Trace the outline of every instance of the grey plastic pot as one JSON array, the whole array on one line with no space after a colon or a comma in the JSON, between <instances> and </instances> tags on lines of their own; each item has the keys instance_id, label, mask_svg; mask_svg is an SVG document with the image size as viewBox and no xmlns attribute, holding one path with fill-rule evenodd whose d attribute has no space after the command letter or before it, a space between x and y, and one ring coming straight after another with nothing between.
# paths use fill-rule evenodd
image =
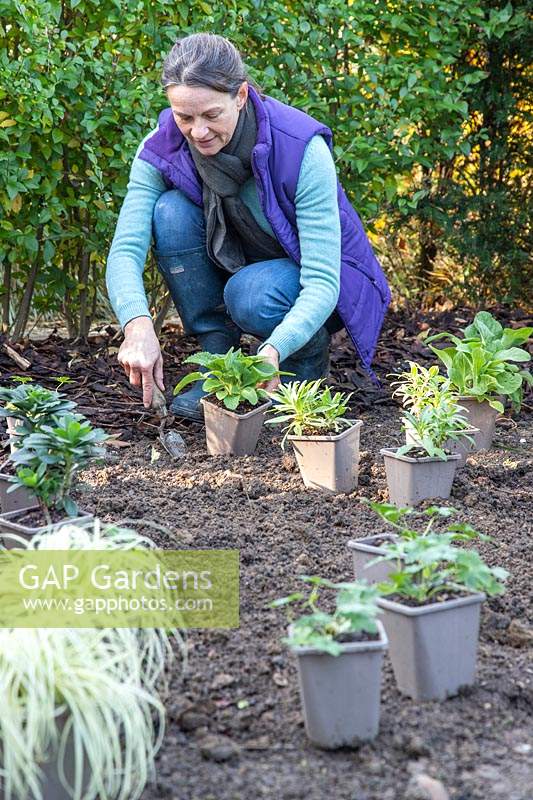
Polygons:
<instances>
[{"instance_id":1,"label":"grey plastic pot","mask_svg":"<svg viewBox=\"0 0 533 800\"><path fill-rule=\"evenodd\" d=\"M9 512L0 516L0 543L7 549L11 549L17 546L16 542L8 538L3 538L3 534L14 534L28 540L37 534L42 533L49 529L46 525L35 527L27 526L17 521L28 511L32 510L32 508L26 508ZM94 519L94 515L80 509L79 515L75 517L66 517L57 522L53 523L54 528L62 527L65 525L73 524L77 525L87 523Z\"/></svg>"},{"instance_id":2,"label":"grey plastic pot","mask_svg":"<svg viewBox=\"0 0 533 800\"><path fill-rule=\"evenodd\" d=\"M389 640L389 650L396 682L401 692L416 700L441 700L456 694L461 687L468 686L474 683L481 603L485 598L485 594L477 593L468 596L418 607L412 607L384 598L378 600L379 606L384 610L383 621Z\"/></svg>"},{"instance_id":3,"label":"grey plastic pot","mask_svg":"<svg viewBox=\"0 0 533 800\"><path fill-rule=\"evenodd\" d=\"M395 564L392 562L381 562L370 565L377 557L384 554L384 549L374 542L384 540L391 543L397 541L398 537L394 534L379 534L348 541L347 545L351 552L353 561L354 575L356 580L365 580L369 583L375 583L387 580L390 573L395 570Z\"/></svg>"},{"instance_id":4,"label":"grey plastic pot","mask_svg":"<svg viewBox=\"0 0 533 800\"><path fill-rule=\"evenodd\" d=\"M357 487L358 479L360 430L362 425L362 420L354 420L350 427L336 435L296 436L291 435L287 437L291 442L303 481L306 487L323 491L329 493L349 493Z\"/></svg>"},{"instance_id":5,"label":"grey plastic pot","mask_svg":"<svg viewBox=\"0 0 533 800\"><path fill-rule=\"evenodd\" d=\"M6 421L7 431L9 435L10 447L12 453L16 448L16 442L18 438L17 429L21 427L23 423L20 419L13 417L6 417Z\"/></svg>"},{"instance_id":6,"label":"grey plastic pot","mask_svg":"<svg viewBox=\"0 0 533 800\"><path fill-rule=\"evenodd\" d=\"M59 776L58 753L54 752L48 760L39 764L43 774L40 785L43 800L72 800L72 794L66 791ZM68 783L72 786L74 782L75 773L74 769L75 761L73 736L69 736L66 744L63 762L65 774ZM86 757L84 759L83 771L84 775L83 787L87 788L90 781L90 766ZM61 733L67 720L67 714L62 714L59 718L57 724L58 729ZM0 800L5 800L5 793L1 777L0 780ZM18 795L16 799L12 794L12 800L18 800Z\"/></svg>"},{"instance_id":7,"label":"grey plastic pot","mask_svg":"<svg viewBox=\"0 0 533 800\"><path fill-rule=\"evenodd\" d=\"M204 410L207 449L210 455L229 454L240 456L253 454L257 445L264 419L265 413L272 403L268 401L244 414L239 414L211 403L208 398L202 398L201 402Z\"/></svg>"},{"instance_id":8,"label":"grey plastic pot","mask_svg":"<svg viewBox=\"0 0 533 800\"><path fill-rule=\"evenodd\" d=\"M478 450L478 440L480 433L479 428L471 427L464 431L470 438L470 440L463 436L456 440L450 438L444 442L443 449L449 452L460 456L460 460L457 465L457 469L465 466L468 455ZM406 444L419 444L419 439L411 428L409 424L406 424L405 436L406 440Z\"/></svg>"},{"instance_id":9,"label":"grey plastic pot","mask_svg":"<svg viewBox=\"0 0 533 800\"><path fill-rule=\"evenodd\" d=\"M445 460L432 457L413 458L408 455L398 455L393 448L384 448L380 450L384 458L388 489L390 502L399 507L414 506L426 499L439 497L445 499L449 498L458 463L461 457L457 454L448 456Z\"/></svg>"},{"instance_id":10,"label":"grey plastic pot","mask_svg":"<svg viewBox=\"0 0 533 800\"><path fill-rule=\"evenodd\" d=\"M19 487L12 491L7 491L14 485L10 479L13 476L6 472L0 471L0 513L4 514L15 510L34 508L38 505L36 498L31 492L23 487ZM7 462L0 466L0 470L4 469Z\"/></svg>"},{"instance_id":11,"label":"grey plastic pot","mask_svg":"<svg viewBox=\"0 0 533 800\"><path fill-rule=\"evenodd\" d=\"M372 740L378 733L380 710L381 671L384 652L388 645L387 637L382 623L378 621L379 640L342 644L342 654L333 656L311 647L301 647L291 648L297 657L300 693L307 736L317 746L328 749L356 746L361 742Z\"/></svg>"},{"instance_id":12,"label":"grey plastic pot","mask_svg":"<svg viewBox=\"0 0 533 800\"><path fill-rule=\"evenodd\" d=\"M479 432L475 435L475 450L487 450L491 447L495 431L495 423L499 412L491 407L486 400L479 402L476 398L465 396L458 396L457 403L465 409L463 414L473 426L477 428ZM501 400L503 399L499 397L495 399Z\"/></svg>"}]
</instances>

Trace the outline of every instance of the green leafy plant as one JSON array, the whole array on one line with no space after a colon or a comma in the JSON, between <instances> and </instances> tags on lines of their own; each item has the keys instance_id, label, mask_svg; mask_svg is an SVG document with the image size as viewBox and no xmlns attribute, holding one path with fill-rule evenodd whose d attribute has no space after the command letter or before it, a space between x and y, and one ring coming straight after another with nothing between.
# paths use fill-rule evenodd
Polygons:
<instances>
[{"instance_id":1,"label":"green leafy plant","mask_svg":"<svg viewBox=\"0 0 533 800\"><path fill-rule=\"evenodd\" d=\"M185 359L185 363L193 363L198 364L204 368L204 372L193 372L184 376L174 388L174 395L178 394L189 384L199 380L203 381L203 390L209 395L214 395L217 399L222 401L226 408L233 411L243 402L247 402L254 406L260 402L268 399L268 394L260 385L279 375L284 374L268 363L259 355L246 355L239 349L235 351L233 347L225 354L213 354L206 352L194 354Z\"/></svg>"},{"instance_id":2,"label":"green leafy plant","mask_svg":"<svg viewBox=\"0 0 533 800\"><path fill-rule=\"evenodd\" d=\"M392 561L397 564L397 570L389 574L387 582L379 584L380 591L385 595L393 595L403 598L413 600L418 604L429 603L434 596L444 593L483 592L489 595L501 594L505 591L504 583L508 575L505 569L497 567L492 568L487 565L476 550L465 550L454 545L454 540L458 537L452 532L423 534L399 539L383 546L384 555L377 557L373 562Z\"/></svg>"},{"instance_id":3,"label":"green leafy plant","mask_svg":"<svg viewBox=\"0 0 533 800\"><path fill-rule=\"evenodd\" d=\"M159 687L167 664L179 650L185 656L183 640L178 631L158 628L13 628L0 630L0 682L3 700L0 722L0 772L5 800L42 797L42 773L40 767L45 756L56 764L59 776L65 781L67 743L73 743L73 781L67 786L72 800L95 800L99 797L120 800L136 800L155 773L154 757L162 742L165 724L165 712ZM115 550L152 549L156 545L134 531L96 522L92 527L69 526L50 530L27 541L17 536L17 547L32 550ZM172 640L178 644L177 651L172 646Z\"/></svg>"},{"instance_id":4,"label":"green leafy plant","mask_svg":"<svg viewBox=\"0 0 533 800\"><path fill-rule=\"evenodd\" d=\"M417 510L411 507L398 507L389 503L377 503L362 497L361 502L370 507L385 523L393 528L396 535L403 539L415 539L426 536L433 532L433 527L438 520L447 520L457 513L455 508L443 506L432 506L422 510ZM479 532L468 523L456 522L447 522L445 532L450 535L452 541L469 541L475 538L485 542L491 541L490 537ZM424 523L421 530L415 528L407 523L412 520L420 521Z\"/></svg>"},{"instance_id":5,"label":"green leafy plant","mask_svg":"<svg viewBox=\"0 0 533 800\"><path fill-rule=\"evenodd\" d=\"M395 374L390 376L397 378L391 385L396 387L391 396L400 397L404 408L408 408L412 414L418 414L424 406L438 404L449 386L449 382L444 376L440 374L438 366L433 365L427 369L416 362L409 361L410 370Z\"/></svg>"},{"instance_id":6,"label":"green leafy plant","mask_svg":"<svg viewBox=\"0 0 533 800\"><path fill-rule=\"evenodd\" d=\"M63 509L69 516L75 516L78 512L77 505L71 496L75 474L93 460L103 456L104 451L100 446L109 438L102 429L94 428L84 416L67 413L57 419L53 425L44 425L37 431L26 436L21 445L12 455L12 459L16 465L20 465L12 479L14 485L8 491L12 491L18 486L26 487L36 496L46 518L50 521L50 508Z\"/></svg>"},{"instance_id":7,"label":"green leafy plant","mask_svg":"<svg viewBox=\"0 0 533 800\"><path fill-rule=\"evenodd\" d=\"M281 386L271 395L274 405L266 412L274 414L274 418L266 420L266 424L282 424L287 423L283 429L284 435L282 442L283 448L288 436L335 434L352 425L353 421L345 418L351 394L347 395L340 392L332 393L331 387L323 387L323 378L312 381L290 382Z\"/></svg>"},{"instance_id":8,"label":"green leafy plant","mask_svg":"<svg viewBox=\"0 0 533 800\"><path fill-rule=\"evenodd\" d=\"M32 382L25 381L14 387L0 387L0 402L4 402L0 410L0 417L11 417L22 422L17 431L17 439L20 444L23 437L42 425L51 423L54 418L71 411L77 404L67 399L65 395L55 390L51 390Z\"/></svg>"},{"instance_id":9,"label":"green leafy plant","mask_svg":"<svg viewBox=\"0 0 533 800\"><path fill-rule=\"evenodd\" d=\"M427 343L447 339L452 342L451 346L443 348L429 347L446 367L451 386L458 394L476 398L479 402L486 400L496 411L503 413L503 404L497 399L498 395L508 396L517 412L521 408L524 382L533 386L533 378L529 370L520 368L517 364L528 362L531 358L528 352L520 346L526 343L533 333L533 327L525 327L517 329L505 328L488 312L482 311L475 315L473 323L462 330L463 336L459 337L447 332L438 333L428 338Z\"/></svg>"},{"instance_id":10,"label":"green leafy plant","mask_svg":"<svg viewBox=\"0 0 533 800\"><path fill-rule=\"evenodd\" d=\"M291 635L282 641L292 647L304 646L314 647L335 657L342 652L341 639L349 640L354 634L365 632L372 634L377 634L376 617L378 613L377 600L380 593L377 587L368 585L363 581L335 583L317 576L300 576L301 580L311 584L310 593L297 592L285 597L274 600L270 605L274 608L285 607L288 612L288 619L291 625ZM335 611L331 613L321 610L317 605L322 587L335 591ZM294 619L291 606L296 603L311 612Z\"/></svg>"},{"instance_id":11,"label":"green leafy plant","mask_svg":"<svg viewBox=\"0 0 533 800\"><path fill-rule=\"evenodd\" d=\"M413 441L398 448L396 452L399 456L405 454L414 449L422 448L431 457L437 457L443 460L447 459L446 444L449 440L456 441L462 437L472 442L472 438L467 432L471 425L461 413L462 407L444 393L437 402L424 406L417 415L404 410L402 417L403 423L402 430L409 430L412 435Z\"/></svg>"}]
</instances>

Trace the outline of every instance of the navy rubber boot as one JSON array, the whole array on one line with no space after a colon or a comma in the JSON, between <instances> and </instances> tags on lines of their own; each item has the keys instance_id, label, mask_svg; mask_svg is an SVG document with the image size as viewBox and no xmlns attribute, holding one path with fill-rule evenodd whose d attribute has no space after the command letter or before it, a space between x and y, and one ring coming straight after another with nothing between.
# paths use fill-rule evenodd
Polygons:
<instances>
[{"instance_id":1,"label":"navy rubber boot","mask_svg":"<svg viewBox=\"0 0 533 800\"><path fill-rule=\"evenodd\" d=\"M306 345L283 361L280 366L280 370L294 373L294 375L281 376L282 383L293 381L313 380L327 377L329 372L329 348L331 336L323 325Z\"/></svg>"}]
</instances>

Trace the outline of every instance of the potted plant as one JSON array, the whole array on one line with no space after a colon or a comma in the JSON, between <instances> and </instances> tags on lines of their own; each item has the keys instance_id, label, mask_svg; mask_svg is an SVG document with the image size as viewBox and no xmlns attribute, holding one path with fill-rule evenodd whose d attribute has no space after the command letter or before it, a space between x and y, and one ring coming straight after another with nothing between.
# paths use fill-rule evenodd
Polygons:
<instances>
[{"instance_id":1,"label":"potted plant","mask_svg":"<svg viewBox=\"0 0 533 800\"><path fill-rule=\"evenodd\" d=\"M355 580L363 579L370 583L386 581L390 573L401 567L401 562L382 561L379 557L385 554L386 545L402 539L407 540L429 535L433 530L434 524L439 520L448 520L457 512L454 508L443 506L432 506L419 512L412 508L399 508L389 503L375 503L362 497L361 502L367 505L380 516L382 520L389 528L389 532L375 534L347 541L347 545L352 555ZM450 534L452 541L469 541L475 538L485 541L491 540L477 531L469 523L448 522L445 529L446 533ZM412 520L419 520L423 522L422 529L418 530L408 523Z\"/></svg>"},{"instance_id":2,"label":"potted plant","mask_svg":"<svg viewBox=\"0 0 533 800\"><path fill-rule=\"evenodd\" d=\"M80 512L71 494L76 473L92 461L102 456L104 452L100 446L109 438L101 429L95 428L83 416L66 413L50 425L45 425L24 437L23 442L12 455L12 459L17 466L16 473L11 479L13 487L24 487L37 499L39 508L9 512L0 517L0 532L13 532L28 536L34 536L48 526L71 522L74 517L79 521L92 518L86 512Z\"/></svg>"},{"instance_id":3,"label":"potted plant","mask_svg":"<svg viewBox=\"0 0 533 800\"><path fill-rule=\"evenodd\" d=\"M350 397L340 392L332 393L331 388L323 386L323 379L311 381L292 382L282 385L271 396L274 404L269 412L276 416L265 423L285 425L282 449L287 439L291 442L305 486L331 493L350 492L357 486L358 478L360 429L363 421L345 418Z\"/></svg>"},{"instance_id":4,"label":"potted plant","mask_svg":"<svg viewBox=\"0 0 533 800\"><path fill-rule=\"evenodd\" d=\"M533 385L532 372L517 365L531 360L529 353L520 346L526 343L533 333L533 328L525 327L517 329L505 328L488 312L482 311L475 315L473 323L462 330L462 338L447 332L442 332L427 338L427 343L445 339L451 342L449 346L441 349L434 347L430 348L445 365L452 389L459 395L458 401L464 407L470 423L482 432L477 439L477 449L489 449L492 443L497 414L505 411L501 399L508 396L515 410L519 411L522 400L524 382Z\"/></svg>"},{"instance_id":5,"label":"potted plant","mask_svg":"<svg viewBox=\"0 0 533 800\"><path fill-rule=\"evenodd\" d=\"M380 451L384 458L390 502L399 506L415 506L424 499L437 497L449 498L457 465L461 458L460 454L452 454L445 449L449 440L456 440L462 436L468 436L469 425L457 404L443 393L438 404L426 405L417 416L407 411L402 412L403 430L409 425L414 433L415 441L404 445L395 450L391 448L384 448Z\"/></svg>"},{"instance_id":6,"label":"potted plant","mask_svg":"<svg viewBox=\"0 0 533 800\"><path fill-rule=\"evenodd\" d=\"M302 576L303 580L312 584L308 596L300 592L274 601L271 606L291 608L296 601L311 612L292 620L286 642L297 659L300 693L307 735L314 744L327 749L355 746L376 737L379 725L381 669L384 652L387 647L387 638L382 625L376 618L378 590L362 582L336 584L316 576ZM331 614L316 607L322 587L334 590L336 597L336 608Z\"/></svg>"},{"instance_id":7,"label":"potted plant","mask_svg":"<svg viewBox=\"0 0 533 800\"><path fill-rule=\"evenodd\" d=\"M282 374L258 355L246 355L232 347L225 355L203 352L194 354L185 359L185 363L197 363L205 370L189 373L182 378L174 389L174 395L179 394L186 386L195 381L203 380L202 388L208 395L201 400L204 412L207 448L210 455L223 454L243 455L252 454L255 450L263 422L265 413L271 404L268 394L261 386L276 376Z\"/></svg>"},{"instance_id":8,"label":"potted plant","mask_svg":"<svg viewBox=\"0 0 533 800\"><path fill-rule=\"evenodd\" d=\"M426 368L415 362L409 361L409 370L392 376L398 379L390 385L396 386L392 397L399 396L402 402L402 406L415 416L419 416L423 409L427 406L438 406L444 398L451 402L456 402L456 394L451 387L450 380L441 375L437 365ZM463 436L448 439L443 445L443 449L451 454L457 454L461 457L457 468L464 466L467 455L477 449L476 438L480 435L480 431L474 427L465 428ZM418 440L411 423L406 420L405 425L406 444L419 444Z\"/></svg>"},{"instance_id":9,"label":"potted plant","mask_svg":"<svg viewBox=\"0 0 533 800\"><path fill-rule=\"evenodd\" d=\"M0 387L0 400L5 404L0 409L0 416L6 418L7 428L10 435L11 453L21 444L25 436L37 429L40 425L52 423L54 418L73 409L76 404L57 391L48 389L33 383L30 377L19 378L15 377L13 381L19 384L12 388ZM12 480L14 473L12 460L8 459L0 467L0 512L4 513L37 506L37 500L26 487L22 486L12 489Z\"/></svg>"},{"instance_id":10,"label":"potted plant","mask_svg":"<svg viewBox=\"0 0 533 800\"><path fill-rule=\"evenodd\" d=\"M154 628L89 628L4 628L0 630L0 681L3 693L2 713L0 717L0 800L95 800L100 797L139 799L147 782L155 773L154 757L164 736L165 713L158 686L166 664L173 654L171 638L182 644L178 632ZM131 531L95 523L93 529L71 526L50 531L27 542L19 539L18 546L41 550L145 549L154 547L153 543Z\"/></svg>"},{"instance_id":11,"label":"potted plant","mask_svg":"<svg viewBox=\"0 0 533 800\"><path fill-rule=\"evenodd\" d=\"M400 538L396 542L386 545L381 559L399 565L379 587L383 595L377 602L384 611L383 623L390 642L390 655L396 681L400 691L416 700L444 699L457 693L461 687L471 685L474 680L481 604L487 595L502 594L507 573L502 568L489 568L475 550L458 548L453 542L457 537L452 531Z\"/></svg>"},{"instance_id":12,"label":"potted plant","mask_svg":"<svg viewBox=\"0 0 533 800\"><path fill-rule=\"evenodd\" d=\"M13 387L0 387L0 401L3 405L0 409L0 417L5 417L10 439L12 452L16 447L21 435L32 432L36 428L51 421L54 417L72 410L77 404L66 399L65 395L56 390L50 390L38 384L33 383L31 378L27 377L20 378L14 377L13 381L17 384Z\"/></svg>"}]
</instances>

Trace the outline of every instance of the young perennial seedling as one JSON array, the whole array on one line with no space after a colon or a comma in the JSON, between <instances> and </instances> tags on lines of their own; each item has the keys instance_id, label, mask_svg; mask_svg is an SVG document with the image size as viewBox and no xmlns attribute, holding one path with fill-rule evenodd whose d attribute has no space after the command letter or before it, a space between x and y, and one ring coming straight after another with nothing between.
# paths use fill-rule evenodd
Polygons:
<instances>
[{"instance_id":1,"label":"young perennial seedling","mask_svg":"<svg viewBox=\"0 0 533 800\"><path fill-rule=\"evenodd\" d=\"M379 611L377 600L380 594L378 588L361 581L348 583L335 583L317 576L299 576L303 580L312 585L309 593L298 592L276 600L270 604L272 608L286 607L291 628L291 635L283 640L287 644L294 647L305 646L312 647L334 656L339 655L342 651L342 640L348 641L352 635L364 632L371 634L378 634L376 618ZM331 613L321 610L317 605L321 588L333 589L336 593L336 610ZM293 603L298 603L304 609L309 609L311 612L294 619L291 612Z\"/></svg>"},{"instance_id":2,"label":"young perennial seedling","mask_svg":"<svg viewBox=\"0 0 533 800\"><path fill-rule=\"evenodd\" d=\"M455 508L443 506L431 506L424 510L420 511L410 507L400 507L387 503L377 503L362 497L361 502L370 507L374 512L378 514L385 523L393 528L396 535L403 539L415 539L426 536L433 532L434 525L439 519L448 520L458 512ZM445 532L450 535L452 541L469 541L475 538L485 542L491 542L491 537L479 532L468 523L454 522L447 522ZM406 523L412 519L420 520L425 523L420 531Z\"/></svg>"},{"instance_id":3,"label":"young perennial seedling","mask_svg":"<svg viewBox=\"0 0 533 800\"><path fill-rule=\"evenodd\" d=\"M440 349L432 346L430 348L445 365L452 387L458 394L473 397L480 401L486 400L498 413L503 413L503 404L497 399L498 395L508 396L511 400L514 408L518 411L521 407L524 382L533 385L533 378L529 370L519 368L515 362L521 363L528 362L531 358L528 352L520 346L526 343L533 333L533 327L525 327L517 329L505 328L488 312L482 311L475 315L473 323L462 330L462 338L447 332L440 333L427 338L426 343L447 339L452 342L451 346Z\"/></svg>"},{"instance_id":4,"label":"young perennial seedling","mask_svg":"<svg viewBox=\"0 0 533 800\"><path fill-rule=\"evenodd\" d=\"M457 536L452 532L422 534L399 539L395 542L383 546L384 554L375 559L375 563L386 561L396 562L401 567L389 574L387 582L379 583L379 590L385 595L394 595L401 599L409 599L420 605L431 602L433 597L444 594L468 592L483 592L489 595L502 594L505 590L504 583L508 574L504 569L497 567L491 568L483 560L477 551L462 549L453 544Z\"/></svg>"},{"instance_id":5,"label":"young perennial seedling","mask_svg":"<svg viewBox=\"0 0 533 800\"><path fill-rule=\"evenodd\" d=\"M425 406L438 404L445 393L451 399L450 381L440 374L438 366L433 366L426 368L413 361L409 361L410 369L398 374L394 373L391 377L398 378L390 384L396 387L392 394L393 397L397 396L401 398L403 407L408 409L413 415L418 415Z\"/></svg>"},{"instance_id":6,"label":"young perennial seedling","mask_svg":"<svg viewBox=\"0 0 533 800\"><path fill-rule=\"evenodd\" d=\"M78 512L77 506L71 495L75 474L92 461L103 456L104 451L100 446L109 438L102 429L94 428L84 416L67 413L60 417L51 425L44 425L36 431L25 436L22 444L12 455L12 460L19 466L12 480L14 486L8 491L12 491L18 486L26 487L36 496L48 522L51 508L62 509L70 516L75 516Z\"/></svg>"},{"instance_id":7,"label":"young perennial seedling","mask_svg":"<svg viewBox=\"0 0 533 800\"><path fill-rule=\"evenodd\" d=\"M290 382L279 387L271 396L274 404L267 413L275 414L275 418L266 420L266 424L282 424L287 423L283 429L284 435L282 442L283 448L289 435L301 436L310 435L336 434L352 425L353 421L345 418L351 394L347 395L340 392L332 393L330 387L323 387L323 378L312 381Z\"/></svg>"},{"instance_id":8,"label":"young perennial seedling","mask_svg":"<svg viewBox=\"0 0 533 800\"><path fill-rule=\"evenodd\" d=\"M204 368L204 372L197 371L185 375L174 388L174 395L178 394L189 384L199 380L203 381L203 389L208 395L213 395L222 402L227 409L234 411L242 403L247 402L254 406L261 402L269 399L267 392L259 386L284 373L277 370L258 355L249 356L242 353L241 349L236 350L232 348L225 354L213 354L206 352L201 352L190 356L185 359L185 363L195 363Z\"/></svg>"},{"instance_id":9,"label":"young perennial seedling","mask_svg":"<svg viewBox=\"0 0 533 800\"><path fill-rule=\"evenodd\" d=\"M424 406L420 412L416 415L407 411L402 413L403 430L410 429L415 441L404 445L397 449L396 454L401 455L406 454L414 449L421 448L431 457L437 457L444 460L448 457L443 446L449 440L457 441L461 436L472 442L472 438L466 431L470 428L470 424L465 417L461 414L462 408L444 393L438 402Z\"/></svg>"}]
</instances>

